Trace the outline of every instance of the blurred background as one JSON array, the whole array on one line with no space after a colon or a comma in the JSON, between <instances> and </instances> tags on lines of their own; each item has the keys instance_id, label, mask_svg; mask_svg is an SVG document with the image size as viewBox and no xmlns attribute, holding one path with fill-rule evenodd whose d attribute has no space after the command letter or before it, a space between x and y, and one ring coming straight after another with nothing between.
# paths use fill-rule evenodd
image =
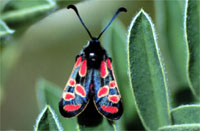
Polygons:
<instances>
[{"instance_id":1,"label":"blurred background","mask_svg":"<svg viewBox=\"0 0 200 131\"><path fill-rule=\"evenodd\" d=\"M186 56L185 46L182 45L184 41L183 36L183 18L184 0L165 1L139 0L122 0L115 1L111 0L105 1L92 0L78 1L64 1L59 0L55 1L51 0L32 0L28 1L18 0L1 0L0 7L1 14L0 19L5 24L1 24L1 46L0 50L1 54L1 81L0 88L1 130L32 130L39 111L36 95L36 84L39 79L43 78L54 83L63 89L65 84L66 83L74 65L76 56L87 42L90 39L87 33L82 26L74 11L64 8L71 3L76 5L83 20L93 36L98 36L102 29L105 22L112 17L116 10L120 7L125 7L129 11L126 13L121 13L117 18L122 24L127 34L128 30L128 27L132 19L141 8L147 12L154 22L157 33L158 41L164 61L168 79L168 83L170 90L171 102L173 107L186 103L192 103L194 99L189 89L185 74ZM6 34L2 34L3 30Z\"/></svg>"}]
</instances>

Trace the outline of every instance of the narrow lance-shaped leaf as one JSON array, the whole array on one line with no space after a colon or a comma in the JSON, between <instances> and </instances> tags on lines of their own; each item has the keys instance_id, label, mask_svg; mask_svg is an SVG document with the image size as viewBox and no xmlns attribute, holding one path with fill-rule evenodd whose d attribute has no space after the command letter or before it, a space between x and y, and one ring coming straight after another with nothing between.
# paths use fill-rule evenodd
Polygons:
<instances>
[{"instance_id":1,"label":"narrow lance-shaped leaf","mask_svg":"<svg viewBox=\"0 0 200 131\"><path fill-rule=\"evenodd\" d=\"M57 113L58 118L64 129L65 130L77 130L77 126L76 118L67 119L62 116L61 115L58 108L58 103L60 99L62 92L59 88L59 87L54 84L42 79L40 79L37 84L37 96L38 102L40 105L40 107L43 107L47 104L51 106L55 111L56 115Z\"/></svg>"},{"instance_id":2,"label":"narrow lance-shaped leaf","mask_svg":"<svg viewBox=\"0 0 200 131\"><path fill-rule=\"evenodd\" d=\"M180 125L171 125L173 126L169 125L171 126L166 126L159 128L159 131L199 131L200 129L200 124L182 124Z\"/></svg>"},{"instance_id":3,"label":"narrow lance-shaped leaf","mask_svg":"<svg viewBox=\"0 0 200 131\"><path fill-rule=\"evenodd\" d=\"M195 123L199 123L200 125L200 105L184 105L173 109L171 112L172 117L174 125L175 124L180 124Z\"/></svg>"},{"instance_id":4,"label":"narrow lance-shaped leaf","mask_svg":"<svg viewBox=\"0 0 200 131\"><path fill-rule=\"evenodd\" d=\"M36 124L34 128L35 131L48 130L53 130L62 131L63 129L60 124L55 113L52 108L48 105L46 105L44 109L41 112L38 117L36 121Z\"/></svg>"},{"instance_id":5,"label":"narrow lance-shaped leaf","mask_svg":"<svg viewBox=\"0 0 200 131\"><path fill-rule=\"evenodd\" d=\"M170 123L169 103L168 96L167 81L166 81L164 69L156 40L154 27L149 16L142 9L134 18L131 23L129 31L128 40L128 65L131 84L136 103L137 110L141 120L144 126L147 130L155 130L162 126L169 125Z\"/></svg>"},{"instance_id":6,"label":"narrow lance-shaped leaf","mask_svg":"<svg viewBox=\"0 0 200 131\"><path fill-rule=\"evenodd\" d=\"M159 46L162 53L162 58L164 59L165 63L165 67L166 75L168 79L168 87L172 95L177 92L177 90L184 88L188 86L187 82L186 71L186 47L184 43L183 26L183 14L184 0L180 1L181 0L155 0L154 5L155 3L155 12L157 32L159 37L158 38ZM173 104L176 102L173 98L172 100Z\"/></svg>"},{"instance_id":7,"label":"narrow lance-shaped leaf","mask_svg":"<svg viewBox=\"0 0 200 131\"><path fill-rule=\"evenodd\" d=\"M200 99L200 25L200 1L196 0L188 0L186 1L185 14L185 34L186 42L188 49L188 59L187 72L189 76L188 81L189 79L190 86L194 94Z\"/></svg>"}]
</instances>

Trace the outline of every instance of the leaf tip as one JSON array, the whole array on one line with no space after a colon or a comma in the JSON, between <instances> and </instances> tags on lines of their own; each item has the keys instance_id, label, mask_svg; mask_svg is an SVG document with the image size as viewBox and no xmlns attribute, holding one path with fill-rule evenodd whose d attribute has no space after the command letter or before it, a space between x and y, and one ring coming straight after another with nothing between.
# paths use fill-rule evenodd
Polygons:
<instances>
[{"instance_id":1,"label":"leaf tip","mask_svg":"<svg viewBox=\"0 0 200 131\"><path fill-rule=\"evenodd\" d=\"M36 124L34 126L34 131L38 131L39 126L40 122L40 121L42 118L42 117L47 109L47 105L48 106L47 104L42 110L41 112L38 116L36 120Z\"/></svg>"},{"instance_id":2,"label":"leaf tip","mask_svg":"<svg viewBox=\"0 0 200 131\"><path fill-rule=\"evenodd\" d=\"M36 120L36 123L34 127L34 131L36 131L41 130L38 128L41 128L41 124L45 124L44 120L48 119L47 118L48 117L44 114L47 112L49 112L51 114L53 121L54 119L55 125L58 127L56 127L59 131L63 131L63 129L60 123L59 122L59 121L56 114L52 108L51 109L50 105L46 105L41 112ZM48 120L49 124L53 124L52 123Z\"/></svg>"},{"instance_id":3,"label":"leaf tip","mask_svg":"<svg viewBox=\"0 0 200 131\"><path fill-rule=\"evenodd\" d=\"M149 13L147 13L141 8L139 12L135 15L135 18L134 16L129 27L129 31L127 32L129 32L128 37L130 36L130 32L134 24L137 19L142 17L148 20L150 23L153 29L154 27L154 25L149 15L147 14ZM156 31L154 30L153 30L154 32Z\"/></svg>"}]
</instances>

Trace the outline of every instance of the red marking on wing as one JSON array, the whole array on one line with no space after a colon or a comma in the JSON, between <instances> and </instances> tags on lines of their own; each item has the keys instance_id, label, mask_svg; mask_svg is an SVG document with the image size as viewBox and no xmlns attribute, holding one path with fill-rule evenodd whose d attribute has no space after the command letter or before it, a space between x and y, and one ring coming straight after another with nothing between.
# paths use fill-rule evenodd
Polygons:
<instances>
[{"instance_id":1,"label":"red marking on wing","mask_svg":"<svg viewBox=\"0 0 200 131\"><path fill-rule=\"evenodd\" d=\"M111 88L115 88L116 84L116 82L115 81L111 81L109 84L110 89Z\"/></svg>"},{"instance_id":2,"label":"red marking on wing","mask_svg":"<svg viewBox=\"0 0 200 131\"><path fill-rule=\"evenodd\" d=\"M118 95L109 95L108 98L108 100L114 103L118 103L120 99Z\"/></svg>"},{"instance_id":3,"label":"red marking on wing","mask_svg":"<svg viewBox=\"0 0 200 131\"><path fill-rule=\"evenodd\" d=\"M77 105L69 104L71 105L66 105L63 107L65 111L70 111L68 112L78 110L81 106L82 105Z\"/></svg>"},{"instance_id":4,"label":"red marking on wing","mask_svg":"<svg viewBox=\"0 0 200 131\"><path fill-rule=\"evenodd\" d=\"M76 82L74 79L70 79L69 82L69 86L75 86Z\"/></svg>"},{"instance_id":5,"label":"red marking on wing","mask_svg":"<svg viewBox=\"0 0 200 131\"><path fill-rule=\"evenodd\" d=\"M111 69L112 71L112 66L111 62L109 58L107 58L107 64L110 70Z\"/></svg>"},{"instance_id":6,"label":"red marking on wing","mask_svg":"<svg viewBox=\"0 0 200 131\"><path fill-rule=\"evenodd\" d=\"M78 95L79 95L83 97L87 96L86 95L85 89L83 87L83 85L82 87L79 83L77 86L76 84L75 91Z\"/></svg>"},{"instance_id":7,"label":"red marking on wing","mask_svg":"<svg viewBox=\"0 0 200 131\"><path fill-rule=\"evenodd\" d=\"M105 61L102 61L101 64L100 73L102 78L105 78L108 74L107 66Z\"/></svg>"},{"instance_id":8,"label":"red marking on wing","mask_svg":"<svg viewBox=\"0 0 200 131\"><path fill-rule=\"evenodd\" d=\"M100 88L97 94L98 97L102 97L106 96L109 92L109 88L107 86L103 86L105 87Z\"/></svg>"},{"instance_id":9,"label":"red marking on wing","mask_svg":"<svg viewBox=\"0 0 200 131\"><path fill-rule=\"evenodd\" d=\"M75 98L74 93L66 92L67 93L63 93L63 96L64 100L69 101Z\"/></svg>"},{"instance_id":10,"label":"red marking on wing","mask_svg":"<svg viewBox=\"0 0 200 131\"><path fill-rule=\"evenodd\" d=\"M86 75L87 69L87 61L85 60L83 60L81 67L79 71L79 75L82 77L84 77Z\"/></svg>"},{"instance_id":11,"label":"red marking on wing","mask_svg":"<svg viewBox=\"0 0 200 131\"><path fill-rule=\"evenodd\" d=\"M113 113L117 113L118 112L118 108L117 107L107 106L104 105L100 107L105 111L113 114Z\"/></svg>"},{"instance_id":12,"label":"red marking on wing","mask_svg":"<svg viewBox=\"0 0 200 131\"><path fill-rule=\"evenodd\" d=\"M79 56L76 62L75 67L78 67L80 64L82 60L82 58L83 57Z\"/></svg>"}]
</instances>

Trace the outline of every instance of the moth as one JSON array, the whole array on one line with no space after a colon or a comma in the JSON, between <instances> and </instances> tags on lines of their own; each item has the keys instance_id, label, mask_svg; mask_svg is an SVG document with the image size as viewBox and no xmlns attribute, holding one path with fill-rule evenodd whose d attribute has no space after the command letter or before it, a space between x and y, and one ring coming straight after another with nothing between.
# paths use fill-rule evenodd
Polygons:
<instances>
[{"instance_id":1,"label":"moth","mask_svg":"<svg viewBox=\"0 0 200 131\"><path fill-rule=\"evenodd\" d=\"M86 30L91 39L88 43L82 50L79 55L77 55L75 64L69 79L65 86L63 93L59 102L59 110L62 116L69 118L79 115L87 106L90 100L92 100L98 112L105 117L111 120L118 120L121 116L123 112L122 100L117 84L114 74L113 68L111 63L112 59L108 55L105 49L101 45L99 40L101 36L120 12L126 12L127 10L123 7L118 9L108 24L99 35L98 37L93 37L86 26L81 18L77 9L74 5L70 5L66 8L74 10L83 26Z\"/></svg>"}]
</instances>

